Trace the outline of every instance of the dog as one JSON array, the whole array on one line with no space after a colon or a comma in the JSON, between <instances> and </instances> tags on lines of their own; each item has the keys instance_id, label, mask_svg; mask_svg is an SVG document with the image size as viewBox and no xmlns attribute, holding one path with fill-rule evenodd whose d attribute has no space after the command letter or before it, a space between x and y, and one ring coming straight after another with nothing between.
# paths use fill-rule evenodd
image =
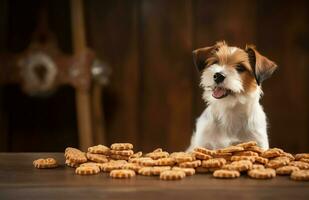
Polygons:
<instances>
[{"instance_id":1,"label":"dog","mask_svg":"<svg viewBox=\"0 0 309 200\"><path fill-rule=\"evenodd\" d=\"M195 131L192 136L190 145L187 151L191 151L196 147L203 147L211 149L223 148L238 143L254 140L262 149L269 149L269 144L267 130L266 116L260 103L259 100L263 94L261 87L262 82L270 77L277 68L275 63L259 53L253 45L247 45L245 49L229 46L225 41L221 41L212 46L198 49L193 52L193 57L194 63L201 75L201 80L200 84L203 89L203 100L207 103L207 107L197 120Z\"/></svg>"}]
</instances>

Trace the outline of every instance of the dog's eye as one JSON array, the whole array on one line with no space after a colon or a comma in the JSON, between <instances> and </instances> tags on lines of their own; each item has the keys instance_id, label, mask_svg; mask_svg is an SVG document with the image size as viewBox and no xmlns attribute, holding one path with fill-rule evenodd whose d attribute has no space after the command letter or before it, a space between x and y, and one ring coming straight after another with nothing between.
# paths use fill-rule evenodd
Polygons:
<instances>
[{"instance_id":1,"label":"dog's eye","mask_svg":"<svg viewBox=\"0 0 309 200\"><path fill-rule=\"evenodd\" d=\"M236 70L240 73L245 71L246 69L242 64L238 64L236 67Z\"/></svg>"}]
</instances>

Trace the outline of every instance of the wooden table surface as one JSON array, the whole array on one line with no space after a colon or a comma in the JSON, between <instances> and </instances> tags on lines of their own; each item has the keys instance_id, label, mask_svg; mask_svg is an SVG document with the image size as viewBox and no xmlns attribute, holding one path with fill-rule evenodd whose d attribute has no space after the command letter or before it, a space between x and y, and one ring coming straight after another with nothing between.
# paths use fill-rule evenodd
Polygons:
<instances>
[{"instance_id":1,"label":"wooden table surface","mask_svg":"<svg viewBox=\"0 0 309 200\"><path fill-rule=\"evenodd\" d=\"M60 163L64 163L63 153L0 153L0 199L86 199L168 199L219 199L309 199L309 182L300 182L289 180L289 177L280 177L270 180L254 180L244 176L240 178L232 180L226 180L216 179L207 174L196 175L180 181L161 181L156 177L150 177L140 176L127 180L110 179L106 173L90 176L84 176L76 175L73 169L66 167L62 164L61 167L54 169L35 169L32 165L32 160L43 157L55 157Z\"/></svg>"}]
</instances>

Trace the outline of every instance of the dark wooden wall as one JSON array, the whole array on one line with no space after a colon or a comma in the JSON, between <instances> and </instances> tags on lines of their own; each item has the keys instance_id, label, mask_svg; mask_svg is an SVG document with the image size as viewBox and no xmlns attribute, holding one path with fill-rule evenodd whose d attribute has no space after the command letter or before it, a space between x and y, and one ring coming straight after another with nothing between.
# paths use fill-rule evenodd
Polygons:
<instances>
[{"instance_id":1,"label":"dark wooden wall","mask_svg":"<svg viewBox=\"0 0 309 200\"><path fill-rule=\"evenodd\" d=\"M276 0L272 1L264 0L154 0L86 0L85 5L88 44L96 51L99 57L109 63L113 70L110 84L104 91L104 102L108 133L107 138L109 143L120 141L128 141L133 143L140 149L147 151L159 146L171 150L182 150L188 145L196 119L205 107L201 99L201 90L199 86L199 75L193 66L191 55L193 49L213 44L215 41L224 39L232 45L243 47L248 43L256 44L260 52L278 63L280 69L263 86L265 95L261 101L269 118L269 133L271 145L281 147L289 151L309 151L308 103L309 97L308 83L309 47L309 3L304 0L288 1ZM61 113L61 120L51 120L59 115L55 113L44 115L40 126L34 126L33 119L18 113L37 105L37 100L32 99L25 104L22 98L28 98L16 91L16 96L11 94L16 88L10 88L1 93L6 105L4 114L10 116L15 112L16 118L8 117L10 145L9 151L34 151L44 150L49 151L62 150L65 146L77 144L76 125L73 93L69 90L61 90L53 96L54 101L45 98L44 105L39 105L35 120L45 111L59 109L67 111ZM25 47L35 23L35 13L38 8L39 1L32 0L27 2L15 0L8 2L8 22L0 32L9 27L6 41L1 37L0 42L8 41L5 49L17 51ZM60 40L62 49L68 53L71 48L69 22L69 6L67 1L48 1L51 25ZM22 144L28 140L32 142L32 148ZM26 11L31 11L32 14L24 16ZM15 126L20 128L20 132L14 131ZM64 102L61 107L58 102ZM55 122L50 125L49 120Z\"/></svg>"}]
</instances>

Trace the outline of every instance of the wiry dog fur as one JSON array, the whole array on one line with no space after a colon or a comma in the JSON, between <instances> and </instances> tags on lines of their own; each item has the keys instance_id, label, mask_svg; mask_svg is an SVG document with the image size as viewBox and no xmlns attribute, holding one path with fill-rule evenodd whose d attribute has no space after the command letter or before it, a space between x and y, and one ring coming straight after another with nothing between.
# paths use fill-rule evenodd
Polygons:
<instances>
[{"instance_id":1,"label":"wiry dog fur","mask_svg":"<svg viewBox=\"0 0 309 200\"><path fill-rule=\"evenodd\" d=\"M217 42L214 46L198 49L193 52L194 63L201 73L201 86L204 90L203 95L203 100L207 103L207 107L198 119L195 132L191 139L191 144L188 151L198 146L214 149L221 148L240 142L252 140L257 141L259 146L265 149L269 147L266 118L265 114L259 100L262 94L261 84L265 79L269 78L277 67L276 64L260 54L253 46L247 46L244 50L236 47L230 47L224 42ZM225 78L221 83L215 83L215 73L220 73Z\"/></svg>"}]
</instances>

